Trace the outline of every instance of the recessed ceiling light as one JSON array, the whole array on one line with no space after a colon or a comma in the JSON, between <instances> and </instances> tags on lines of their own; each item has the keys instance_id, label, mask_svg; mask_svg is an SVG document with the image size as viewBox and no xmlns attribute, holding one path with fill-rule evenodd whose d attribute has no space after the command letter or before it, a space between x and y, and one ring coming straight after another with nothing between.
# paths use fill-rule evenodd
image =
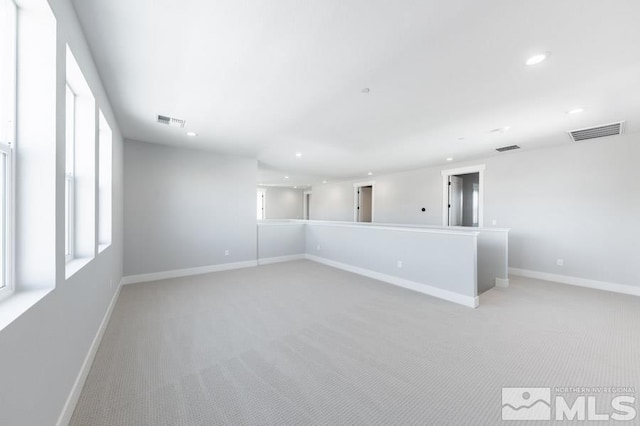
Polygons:
<instances>
[{"instance_id":1,"label":"recessed ceiling light","mask_svg":"<svg viewBox=\"0 0 640 426\"><path fill-rule=\"evenodd\" d=\"M284 176L285 179L289 179L289 176Z\"/></svg>"},{"instance_id":2,"label":"recessed ceiling light","mask_svg":"<svg viewBox=\"0 0 640 426\"><path fill-rule=\"evenodd\" d=\"M297 189L297 186L292 187L295 189Z\"/></svg>"},{"instance_id":3,"label":"recessed ceiling light","mask_svg":"<svg viewBox=\"0 0 640 426\"><path fill-rule=\"evenodd\" d=\"M368 172L368 176L371 176L373 173L372 172Z\"/></svg>"},{"instance_id":4,"label":"recessed ceiling light","mask_svg":"<svg viewBox=\"0 0 640 426\"><path fill-rule=\"evenodd\" d=\"M458 140L465 140L465 138L463 137L459 137Z\"/></svg>"},{"instance_id":5,"label":"recessed ceiling light","mask_svg":"<svg viewBox=\"0 0 640 426\"><path fill-rule=\"evenodd\" d=\"M581 113L585 111L585 109L581 107L576 108L572 109L567 112L569 114L576 114Z\"/></svg>"},{"instance_id":6,"label":"recessed ceiling light","mask_svg":"<svg viewBox=\"0 0 640 426\"><path fill-rule=\"evenodd\" d=\"M532 66L530 65L536 65L544 61L548 58L550 54L549 52L544 52L546 53L542 53L534 55L528 59L527 58L526 65Z\"/></svg>"},{"instance_id":7,"label":"recessed ceiling light","mask_svg":"<svg viewBox=\"0 0 640 426\"><path fill-rule=\"evenodd\" d=\"M294 155L299 158L302 157L302 153L299 152Z\"/></svg>"},{"instance_id":8,"label":"recessed ceiling light","mask_svg":"<svg viewBox=\"0 0 640 426\"><path fill-rule=\"evenodd\" d=\"M322 183L325 184L328 182L325 180L323 180Z\"/></svg>"},{"instance_id":9,"label":"recessed ceiling light","mask_svg":"<svg viewBox=\"0 0 640 426\"><path fill-rule=\"evenodd\" d=\"M446 157L446 161L453 161L453 158L452 157L448 157L447 159Z\"/></svg>"},{"instance_id":10,"label":"recessed ceiling light","mask_svg":"<svg viewBox=\"0 0 640 426\"><path fill-rule=\"evenodd\" d=\"M490 133L505 133L510 130L510 126L504 126L506 127L498 128L490 130Z\"/></svg>"},{"instance_id":11,"label":"recessed ceiling light","mask_svg":"<svg viewBox=\"0 0 640 426\"><path fill-rule=\"evenodd\" d=\"M365 93L365 94L370 92L370 88L364 88L360 91L363 93Z\"/></svg>"},{"instance_id":12,"label":"recessed ceiling light","mask_svg":"<svg viewBox=\"0 0 640 426\"><path fill-rule=\"evenodd\" d=\"M197 133L195 132L187 132L187 135L193 137L197 136Z\"/></svg>"}]
</instances>

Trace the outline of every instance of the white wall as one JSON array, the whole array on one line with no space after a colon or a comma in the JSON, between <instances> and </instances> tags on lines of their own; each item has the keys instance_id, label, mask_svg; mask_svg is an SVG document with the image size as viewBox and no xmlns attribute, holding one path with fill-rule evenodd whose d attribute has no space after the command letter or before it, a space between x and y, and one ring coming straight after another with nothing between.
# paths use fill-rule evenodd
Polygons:
<instances>
[{"instance_id":1,"label":"white wall","mask_svg":"<svg viewBox=\"0 0 640 426\"><path fill-rule=\"evenodd\" d=\"M79 24L68 0L48 0L57 19L55 82L58 99L56 104L55 135L49 136L55 155L48 160L53 164L51 176L48 169L41 169L38 184L45 188L46 195L36 213L45 228L50 227L55 239L41 241L42 254L38 262L48 263L55 256L55 279L52 275L48 283L42 282L38 285L56 288L0 332L0 425L54 425L58 419L122 275L122 138ZM113 238L111 246L99 254L81 270L65 281L64 246L64 127L65 43L69 43L95 97L113 131ZM33 212L17 211L16 216L21 220L27 220ZM18 179L16 191L23 191L25 182ZM17 243L26 237L18 227ZM28 152L30 159L40 153Z\"/></svg>"},{"instance_id":2,"label":"white wall","mask_svg":"<svg viewBox=\"0 0 640 426\"><path fill-rule=\"evenodd\" d=\"M303 190L299 189L278 187L261 188L266 190L265 200L266 210L266 219L303 219Z\"/></svg>"},{"instance_id":3,"label":"white wall","mask_svg":"<svg viewBox=\"0 0 640 426\"><path fill-rule=\"evenodd\" d=\"M313 194L311 198L310 215L310 220L354 221L354 188L352 182L343 182L341 183L335 183L318 185L313 187Z\"/></svg>"},{"instance_id":4,"label":"white wall","mask_svg":"<svg viewBox=\"0 0 640 426\"><path fill-rule=\"evenodd\" d=\"M418 170L375 177L375 222L441 225L442 205L442 183L441 170L485 163L484 226L490 226L496 219L496 227L511 228L509 244L510 267L635 286L640 286L640 269L632 267L640 250L640 229L637 225L640 209L640 135L634 134L570 144L538 150L505 153L477 162L450 164L444 167ZM314 186L312 220L353 220L352 182ZM564 267L555 265L558 258L564 259Z\"/></svg>"},{"instance_id":5,"label":"white wall","mask_svg":"<svg viewBox=\"0 0 640 426\"><path fill-rule=\"evenodd\" d=\"M414 228L372 226L368 224L353 224L322 222L308 222L306 226L306 253L313 260L322 262L328 260L330 265L349 268L355 267L355 271L376 278L376 274L383 274L379 278L438 297L473 307L477 306L477 237L474 233L457 231L448 231ZM398 268L399 260L402 264Z\"/></svg>"},{"instance_id":6,"label":"white wall","mask_svg":"<svg viewBox=\"0 0 640 426\"><path fill-rule=\"evenodd\" d=\"M126 140L124 147L124 205L125 209L124 272L126 276L252 260L256 261L256 195L257 163L255 159L219 155L208 152L168 147L156 144ZM225 257L225 250L229 250L229 255Z\"/></svg>"}]
</instances>

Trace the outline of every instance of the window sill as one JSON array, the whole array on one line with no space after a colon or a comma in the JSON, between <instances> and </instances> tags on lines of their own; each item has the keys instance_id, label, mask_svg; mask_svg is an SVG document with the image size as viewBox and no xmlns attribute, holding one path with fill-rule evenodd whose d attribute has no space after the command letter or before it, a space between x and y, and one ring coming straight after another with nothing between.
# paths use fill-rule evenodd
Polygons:
<instances>
[{"instance_id":1,"label":"window sill","mask_svg":"<svg viewBox=\"0 0 640 426\"><path fill-rule=\"evenodd\" d=\"M65 267L66 279L67 280L73 276L77 272L90 262L93 258L88 257L86 258L76 258L71 260L67 262Z\"/></svg>"},{"instance_id":2,"label":"window sill","mask_svg":"<svg viewBox=\"0 0 640 426\"><path fill-rule=\"evenodd\" d=\"M1 331L28 310L54 289L51 288L49 289L16 292L8 296L0 302L0 329Z\"/></svg>"},{"instance_id":3,"label":"window sill","mask_svg":"<svg viewBox=\"0 0 640 426\"><path fill-rule=\"evenodd\" d=\"M107 243L103 244L99 244L98 249L98 253L101 253L109 247L111 246L111 243Z\"/></svg>"}]
</instances>

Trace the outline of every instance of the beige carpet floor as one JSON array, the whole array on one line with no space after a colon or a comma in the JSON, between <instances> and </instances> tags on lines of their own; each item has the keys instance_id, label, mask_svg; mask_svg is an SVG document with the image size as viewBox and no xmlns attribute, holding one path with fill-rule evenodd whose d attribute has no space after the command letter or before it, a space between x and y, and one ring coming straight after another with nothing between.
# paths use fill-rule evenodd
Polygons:
<instances>
[{"instance_id":1,"label":"beige carpet floor","mask_svg":"<svg viewBox=\"0 0 640 426\"><path fill-rule=\"evenodd\" d=\"M528 279L512 277L509 289L493 289L482 295L480 307L474 310L306 260L127 286L123 288L72 419L73 426L252 425L501 425L501 387L619 386L640 388L640 298ZM607 410L606 395L598 396L599 411ZM542 424L524 421L503 424Z\"/></svg>"}]
</instances>

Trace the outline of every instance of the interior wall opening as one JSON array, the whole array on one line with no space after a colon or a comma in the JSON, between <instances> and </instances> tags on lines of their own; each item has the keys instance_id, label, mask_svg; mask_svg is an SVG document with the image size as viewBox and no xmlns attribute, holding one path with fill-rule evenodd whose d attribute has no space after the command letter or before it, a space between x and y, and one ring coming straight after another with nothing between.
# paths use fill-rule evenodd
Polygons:
<instances>
[{"instance_id":1,"label":"interior wall opening","mask_svg":"<svg viewBox=\"0 0 640 426\"><path fill-rule=\"evenodd\" d=\"M303 215L304 220L310 220L310 213L311 199L312 193L310 192L304 192L304 196Z\"/></svg>"},{"instance_id":2,"label":"interior wall opening","mask_svg":"<svg viewBox=\"0 0 640 426\"><path fill-rule=\"evenodd\" d=\"M366 182L368 183L356 184L354 186L355 194L355 199L354 220L357 222L372 223L374 218L374 186L372 182Z\"/></svg>"},{"instance_id":3,"label":"interior wall opening","mask_svg":"<svg viewBox=\"0 0 640 426\"><path fill-rule=\"evenodd\" d=\"M449 222L449 226L457 226L478 227L479 211L479 172L449 176L449 213L448 218Z\"/></svg>"},{"instance_id":4,"label":"interior wall opening","mask_svg":"<svg viewBox=\"0 0 640 426\"><path fill-rule=\"evenodd\" d=\"M443 226L483 227L483 198L484 176L484 165L474 166L451 170L442 171L443 181Z\"/></svg>"}]
</instances>

